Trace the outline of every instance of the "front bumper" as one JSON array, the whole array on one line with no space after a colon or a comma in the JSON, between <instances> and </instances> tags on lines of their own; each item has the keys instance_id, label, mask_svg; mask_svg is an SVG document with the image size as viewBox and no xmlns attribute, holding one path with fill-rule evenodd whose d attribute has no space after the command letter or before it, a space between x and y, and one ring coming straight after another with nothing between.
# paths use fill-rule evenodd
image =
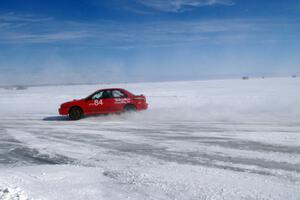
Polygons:
<instances>
[{"instance_id":1,"label":"front bumper","mask_svg":"<svg viewBox=\"0 0 300 200\"><path fill-rule=\"evenodd\" d=\"M58 109L58 113L61 115L68 115L68 109L66 108L61 107Z\"/></svg>"}]
</instances>

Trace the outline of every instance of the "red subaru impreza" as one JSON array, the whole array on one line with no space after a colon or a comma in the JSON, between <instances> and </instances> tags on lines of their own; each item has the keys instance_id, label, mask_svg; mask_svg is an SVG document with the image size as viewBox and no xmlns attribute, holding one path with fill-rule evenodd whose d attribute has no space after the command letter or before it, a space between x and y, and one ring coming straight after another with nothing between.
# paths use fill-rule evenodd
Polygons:
<instances>
[{"instance_id":1,"label":"red subaru impreza","mask_svg":"<svg viewBox=\"0 0 300 200\"><path fill-rule=\"evenodd\" d=\"M144 95L135 95L131 93L124 89L118 88L111 88L109 89L102 89L97 91L85 98L79 100L75 100L61 104L59 111L59 115L67 115L73 120L77 120L83 117L83 116L100 114L119 113L126 111L144 110L148 108L148 103L147 105L146 99Z\"/></svg>"}]
</instances>

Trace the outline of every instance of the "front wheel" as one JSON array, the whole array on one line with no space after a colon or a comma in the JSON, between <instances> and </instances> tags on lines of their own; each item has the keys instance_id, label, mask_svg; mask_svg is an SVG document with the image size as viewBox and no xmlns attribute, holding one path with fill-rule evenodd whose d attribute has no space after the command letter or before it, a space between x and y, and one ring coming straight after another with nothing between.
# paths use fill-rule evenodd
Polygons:
<instances>
[{"instance_id":1,"label":"front wheel","mask_svg":"<svg viewBox=\"0 0 300 200\"><path fill-rule=\"evenodd\" d=\"M78 120L82 118L83 117L83 113L81 109L77 107L74 107L70 109L69 114L69 118L72 120Z\"/></svg>"}]
</instances>

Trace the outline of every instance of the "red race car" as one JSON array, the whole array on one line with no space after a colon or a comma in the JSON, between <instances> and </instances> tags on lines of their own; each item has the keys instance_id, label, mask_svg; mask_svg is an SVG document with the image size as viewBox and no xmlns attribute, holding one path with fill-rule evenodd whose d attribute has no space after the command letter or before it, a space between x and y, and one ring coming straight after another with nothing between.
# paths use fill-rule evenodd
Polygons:
<instances>
[{"instance_id":1,"label":"red race car","mask_svg":"<svg viewBox=\"0 0 300 200\"><path fill-rule=\"evenodd\" d=\"M59 111L59 115L67 115L73 120L77 120L83 117L83 116L99 114L120 113L126 111L144 110L148 108L148 103L147 105L146 99L144 95L135 95L129 92L124 89L118 88L111 88L109 89L102 89L97 91L85 98L79 100L75 100L61 104Z\"/></svg>"}]
</instances>

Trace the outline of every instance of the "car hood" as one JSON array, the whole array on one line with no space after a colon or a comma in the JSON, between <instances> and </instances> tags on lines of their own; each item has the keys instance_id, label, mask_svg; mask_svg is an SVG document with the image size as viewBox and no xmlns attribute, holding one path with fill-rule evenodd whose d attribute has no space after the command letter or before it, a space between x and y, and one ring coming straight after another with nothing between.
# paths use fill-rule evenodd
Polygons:
<instances>
[{"instance_id":1,"label":"car hood","mask_svg":"<svg viewBox=\"0 0 300 200\"><path fill-rule=\"evenodd\" d=\"M86 99L74 99L74 100L66 102L61 104L61 107L65 107L71 105L75 104L73 103L78 103L83 101Z\"/></svg>"}]
</instances>

